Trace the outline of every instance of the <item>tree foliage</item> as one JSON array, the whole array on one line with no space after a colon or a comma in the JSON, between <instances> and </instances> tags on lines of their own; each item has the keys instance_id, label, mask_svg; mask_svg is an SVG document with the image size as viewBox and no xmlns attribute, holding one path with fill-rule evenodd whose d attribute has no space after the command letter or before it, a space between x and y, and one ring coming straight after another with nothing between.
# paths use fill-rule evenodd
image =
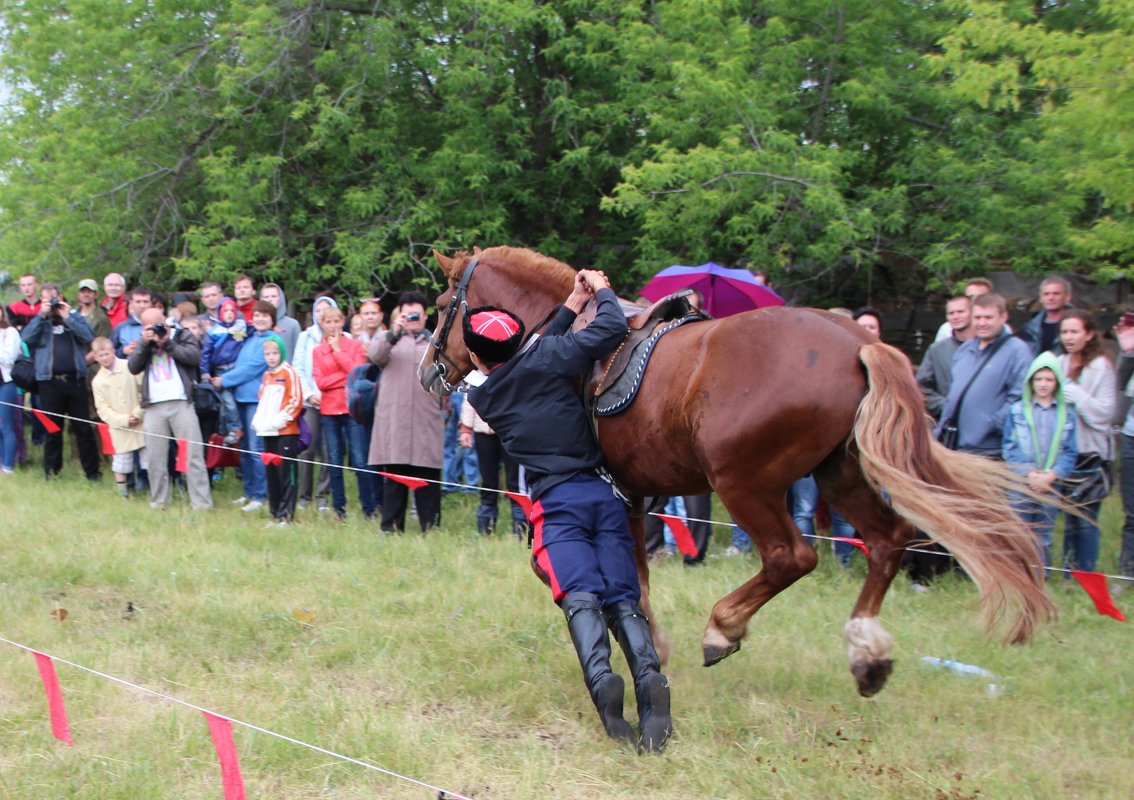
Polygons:
<instances>
[{"instance_id":1,"label":"tree foliage","mask_svg":"<svg viewBox=\"0 0 1134 800\"><path fill-rule=\"evenodd\" d=\"M572 263L604 267L627 289L671 263L738 262L770 269L791 288L817 300L854 298L869 290L910 294L992 268L1071 269L1111 278L1129 266L1133 247L1130 74L1134 0L1068 2L737 0L556 0L534 3L511 0L120 0L0 0L0 71L12 94L0 122L0 267L65 279L116 270L163 286L247 273L284 282L297 295L320 289L356 293L434 281L428 251L507 243L535 247Z\"/></svg>"}]
</instances>

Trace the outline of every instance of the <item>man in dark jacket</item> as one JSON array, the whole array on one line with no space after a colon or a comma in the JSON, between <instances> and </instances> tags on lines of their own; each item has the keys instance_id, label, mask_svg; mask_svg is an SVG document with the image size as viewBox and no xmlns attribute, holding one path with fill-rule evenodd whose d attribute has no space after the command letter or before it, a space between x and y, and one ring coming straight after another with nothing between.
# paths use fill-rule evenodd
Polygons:
<instances>
[{"instance_id":1,"label":"man in dark jacket","mask_svg":"<svg viewBox=\"0 0 1134 800\"><path fill-rule=\"evenodd\" d=\"M1051 275L1042 280L1040 290L1040 299L1042 308L1025 326L1017 336L1031 347L1032 357L1038 356L1041 352L1050 351L1058 355L1063 352L1059 334L1060 326L1065 312L1072 308L1072 288L1070 282L1062 275Z\"/></svg>"},{"instance_id":2,"label":"man in dark jacket","mask_svg":"<svg viewBox=\"0 0 1134 800\"><path fill-rule=\"evenodd\" d=\"M88 396L86 352L94 336L86 320L63 299L56 284L45 284L40 291L40 305L20 334L34 362L40 407L43 411L70 417L70 424L75 434L81 464L88 480L95 481L101 478L99 452L89 420L90 404ZM63 434L61 430L46 435L44 442L44 475L49 479L61 472L63 461ZM53 419L62 429L65 424L64 417L57 416Z\"/></svg>"},{"instance_id":3,"label":"man in dark jacket","mask_svg":"<svg viewBox=\"0 0 1134 800\"><path fill-rule=\"evenodd\" d=\"M143 428L145 435L152 508L163 509L168 506L170 494L168 454L171 439L182 439L188 443L188 462L187 486L192 507L196 509L213 508L209 480L204 460L201 432L193 401L193 393L200 357L200 346L195 336L187 328L171 328L165 325L163 311L152 308L143 311L140 320L142 328L138 344L127 360L131 374L142 374L142 404L145 409Z\"/></svg>"},{"instance_id":4,"label":"man in dark jacket","mask_svg":"<svg viewBox=\"0 0 1134 800\"><path fill-rule=\"evenodd\" d=\"M469 393L469 402L497 434L507 454L525 467L533 501L533 559L549 580L555 602L562 607L591 698L610 737L660 752L671 733L669 684L661 669L647 620L639 606L640 591L625 506L604 478L603 458L572 382L594 362L611 352L625 338L627 327L619 303L602 272L583 270L577 274L574 289L545 335L519 353L524 333L523 323L510 312L489 307L467 310L463 320L464 340L476 366L487 378ZM639 714L639 737L623 718L624 681L611 667L608 625L621 645L633 675ZM567 330L592 295L599 303L592 324L576 334Z\"/></svg>"}]
</instances>

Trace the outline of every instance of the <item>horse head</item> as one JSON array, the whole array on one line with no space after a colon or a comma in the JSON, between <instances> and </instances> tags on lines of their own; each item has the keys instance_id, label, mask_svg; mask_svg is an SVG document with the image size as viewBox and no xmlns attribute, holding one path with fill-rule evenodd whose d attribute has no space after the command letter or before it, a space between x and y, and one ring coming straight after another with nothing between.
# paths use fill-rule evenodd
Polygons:
<instances>
[{"instance_id":1,"label":"horse head","mask_svg":"<svg viewBox=\"0 0 1134 800\"><path fill-rule=\"evenodd\" d=\"M419 368L419 380L427 392L443 395L450 394L463 378L474 369L463 339L462 322L468 308L491 305L507 309L522 319L530 335L551 309L569 295L575 271L566 264L522 248L495 247L483 250L475 247L472 254L462 251L448 257L434 250L434 257L448 280L448 289L437 299L438 323Z\"/></svg>"}]
</instances>

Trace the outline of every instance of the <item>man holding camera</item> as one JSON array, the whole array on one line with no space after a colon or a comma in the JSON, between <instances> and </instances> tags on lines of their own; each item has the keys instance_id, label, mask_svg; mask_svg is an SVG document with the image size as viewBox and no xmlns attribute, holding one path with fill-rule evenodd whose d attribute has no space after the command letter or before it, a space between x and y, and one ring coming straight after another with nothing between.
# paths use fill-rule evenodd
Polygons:
<instances>
[{"instance_id":1,"label":"man holding camera","mask_svg":"<svg viewBox=\"0 0 1134 800\"><path fill-rule=\"evenodd\" d=\"M375 337L367 348L369 359L383 369L371 441L368 463L391 473L425 479L430 482L414 491L414 500L423 532L441 521L441 488L439 483L443 458L444 414L436 399L421 389L416 370L428 347L429 339L426 329L425 296L419 292L406 292L399 297L399 308L388 331ZM404 531L408 489L403 484L387 479L383 488L383 509L381 528L385 531Z\"/></svg>"},{"instance_id":2,"label":"man holding camera","mask_svg":"<svg viewBox=\"0 0 1134 800\"><path fill-rule=\"evenodd\" d=\"M141 313L141 334L128 360L129 372L142 375L142 404L146 411L143 421L145 435L152 508L163 509L168 506L170 493L168 452L171 438L182 439L188 443L188 463L187 486L193 509L213 508L209 480L204 460L201 430L192 399L200 358L200 345L191 331L185 328L170 328L165 325L162 309L148 308Z\"/></svg>"},{"instance_id":3,"label":"man holding camera","mask_svg":"<svg viewBox=\"0 0 1134 800\"><path fill-rule=\"evenodd\" d=\"M100 480L100 458L93 431L89 423L90 406L88 397L86 351L95 335L81 314L72 313L71 306L62 298L57 284L46 284L40 291L39 309L24 328L21 335L28 348L34 364L41 410L49 414L66 415L76 436L80 462L88 480ZM45 478L50 479L61 471L63 460L63 429L66 419L56 415L53 420L61 430L46 435L44 442L44 460Z\"/></svg>"}]
</instances>

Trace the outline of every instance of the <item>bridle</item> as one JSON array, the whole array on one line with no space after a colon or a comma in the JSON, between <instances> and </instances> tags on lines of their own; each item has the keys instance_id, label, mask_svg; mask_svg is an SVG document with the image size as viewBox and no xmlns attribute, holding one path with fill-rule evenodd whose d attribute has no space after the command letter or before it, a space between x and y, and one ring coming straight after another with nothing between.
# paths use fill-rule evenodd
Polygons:
<instances>
[{"instance_id":1,"label":"bridle","mask_svg":"<svg viewBox=\"0 0 1134 800\"><path fill-rule=\"evenodd\" d=\"M432 365L435 371L436 377L444 393L449 394L459 389L447 381L446 377L450 369L455 373L460 373L460 367L446 354L444 345L447 341L451 329L457 318L458 309L463 313L468 309L467 299L468 287L473 273L478 263L478 257L474 257L466 267L456 287L447 307L437 336L429 335L429 341L433 349ZM558 311L559 306L555 306L537 325L527 331L522 346L528 342L536 333L547 325Z\"/></svg>"},{"instance_id":2,"label":"bridle","mask_svg":"<svg viewBox=\"0 0 1134 800\"><path fill-rule=\"evenodd\" d=\"M432 363L444 393L450 394L456 389L446 379L449 369L458 374L461 370L446 353L444 347L456 318L458 309L462 311L467 310L467 290L473 273L478 263L478 258L474 257L465 268L446 310L438 335L434 337L431 333L429 341L434 349Z\"/></svg>"}]
</instances>

